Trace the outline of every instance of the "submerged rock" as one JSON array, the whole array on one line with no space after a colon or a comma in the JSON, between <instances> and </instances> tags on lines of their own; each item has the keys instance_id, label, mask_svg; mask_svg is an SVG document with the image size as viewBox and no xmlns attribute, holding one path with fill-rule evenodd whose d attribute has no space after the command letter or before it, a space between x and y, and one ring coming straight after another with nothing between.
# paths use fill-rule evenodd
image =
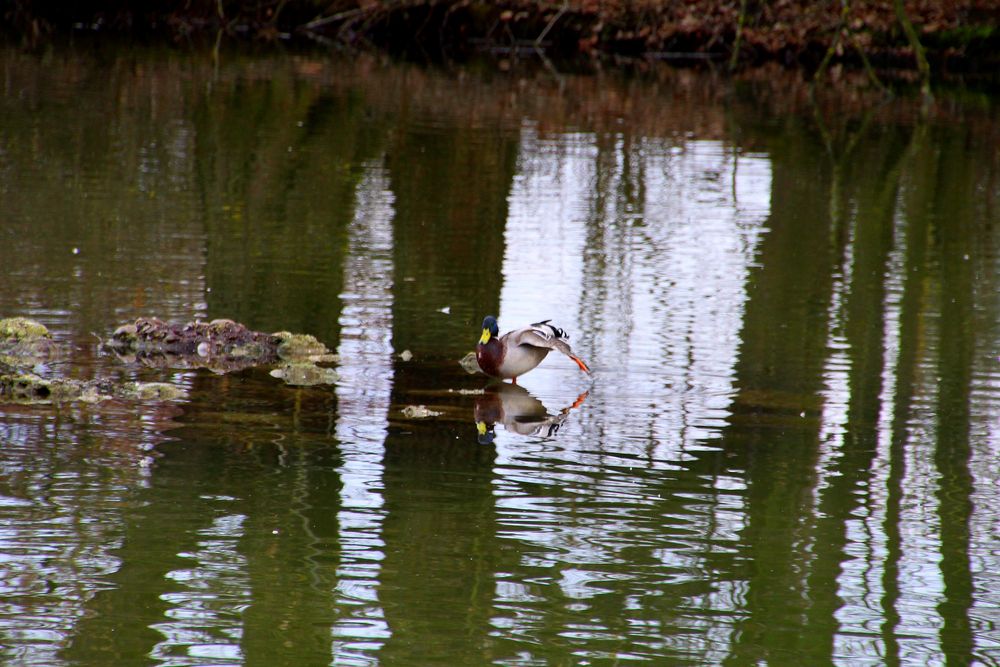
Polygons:
<instances>
[{"instance_id":1,"label":"submerged rock","mask_svg":"<svg viewBox=\"0 0 1000 667\"><path fill-rule=\"evenodd\" d=\"M195 321L184 324L165 322L156 318L140 318L132 322L120 326L104 344L105 348L111 350L126 362L140 362L147 366L177 368L203 367L219 373L226 373L281 361L309 363L332 362L338 359L326 346L313 336L286 332L269 333L254 331L242 324L228 319L219 319L208 322Z\"/></svg>"},{"instance_id":2,"label":"submerged rock","mask_svg":"<svg viewBox=\"0 0 1000 667\"><path fill-rule=\"evenodd\" d=\"M0 366L5 366L12 369L30 367L51 357L56 350L57 346L47 328L36 321L21 317L0 319Z\"/></svg>"},{"instance_id":3,"label":"submerged rock","mask_svg":"<svg viewBox=\"0 0 1000 667\"><path fill-rule=\"evenodd\" d=\"M321 367L311 362L296 362L286 364L270 371L270 375L283 380L286 384L296 386L310 386L320 384L333 384L341 377L334 369Z\"/></svg>"},{"instance_id":4,"label":"submerged rock","mask_svg":"<svg viewBox=\"0 0 1000 667\"><path fill-rule=\"evenodd\" d=\"M169 383L155 382L128 382L113 392L118 397L146 401L175 400L186 397L187 391L183 388Z\"/></svg>"},{"instance_id":5,"label":"submerged rock","mask_svg":"<svg viewBox=\"0 0 1000 667\"><path fill-rule=\"evenodd\" d=\"M219 374L262 365L283 364L270 373L291 385L333 384L339 377L335 370L316 365L339 360L327 347L313 336L287 332L267 333L254 331L242 324L224 318L207 322L169 323L156 318L140 318L120 326L100 345L124 361L159 368L206 368ZM186 396L186 389L168 383L121 382L110 380L78 380L67 378L46 378L28 370L49 358L56 345L47 329L39 323L25 317L0 319L0 402L45 403L68 401L98 402L112 398L145 401L174 400Z\"/></svg>"},{"instance_id":6,"label":"submerged rock","mask_svg":"<svg viewBox=\"0 0 1000 667\"><path fill-rule=\"evenodd\" d=\"M271 334L278 342L276 352L281 359L289 361L308 361L316 363L339 361L338 357L330 352L328 348L312 335L304 334L294 334L284 331Z\"/></svg>"},{"instance_id":7,"label":"submerged rock","mask_svg":"<svg viewBox=\"0 0 1000 667\"><path fill-rule=\"evenodd\" d=\"M82 387L78 381L56 379L45 379L33 373L25 372L21 373L7 373L0 375L0 398L10 402L24 402L55 401L73 399L82 394Z\"/></svg>"},{"instance_id":8,"label":"submerged rock","mask_svg":"<svg viewBox=\"0 0 1000 667\"><path fill-rule=\"evenodd\" d=\"M45 326L31 319L20 317L0 319L0 339L7 341L25 341L47 339L51 339L51 334Z\"/></svg>"},{"instance_id":9,"label":"submerged rock","mask_svg":"<svg viewBox=\"0 0 1000 667\"><path fill-rule=\"evenodd\" d=\"M115 398L130 400L150 401L175 400L186 396L186 389L166 383L127 382L121 385L109 380L92 380L86 381L67 378L44 378L34 373L0 373L0 402L17 403L56 403L68 401L78 401L94 403Z\"/></svg>"},{"instance_id":10,"label":"submerged rock","mask_svg":"<svg viewBox=\"0 0 1000 667\"><path fill-rule=\"evenodd\" d=\"M131 350L144 353L201 356L251 357L255 359L272 360L277 357L277 350L280 340L272 334L253 331L241 324L228 319L219 319L208 322L195 321L184 324L165 322L156 318L139 318L134 322L121 325L103 345L113 350Z\"/></svg>"}]
</instances>

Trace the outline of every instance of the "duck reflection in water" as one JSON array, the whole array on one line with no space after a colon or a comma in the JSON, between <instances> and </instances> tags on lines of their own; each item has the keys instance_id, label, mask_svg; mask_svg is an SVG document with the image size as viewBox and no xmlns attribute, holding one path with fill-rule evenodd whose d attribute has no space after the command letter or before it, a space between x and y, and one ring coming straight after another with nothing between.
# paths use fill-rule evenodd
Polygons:
<instances>
[{"instance_id":1,"label":"duck reflection in water","mask_svg":"<svg viewBox=\"0 0 1000 667\"><path fill-rule=\"evenodd\" d=\"M522 386L500 382L486 387L483 395L475 397L474 415L480 444L492 444L495 437L495 424L500 423L506 431L525 436L537 436L550 437L555 435L572 410L583 404L589 394L588 390L579 395L573 403L556 414L550 414L542 403Z\"/></svg>"}]
</instances>

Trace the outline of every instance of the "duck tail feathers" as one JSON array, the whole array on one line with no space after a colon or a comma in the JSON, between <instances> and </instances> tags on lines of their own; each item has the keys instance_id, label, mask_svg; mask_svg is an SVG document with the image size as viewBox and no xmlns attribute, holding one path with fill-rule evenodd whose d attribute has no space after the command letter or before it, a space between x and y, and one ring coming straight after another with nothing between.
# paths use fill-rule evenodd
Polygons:
<instances>
[{"instance_id":1,"label":"duck tail feathers","mask_svg":"<svg viewBox=\"0 0 1000 667\"><path fill-rule=\"evenodd\" d=\"M566 331L554 325L550 324L551 320L549 319L531 324L532 327L542 328L543 330L547 329L557 339L568 340L569 336Z\"/></svg>"}]
</instances>

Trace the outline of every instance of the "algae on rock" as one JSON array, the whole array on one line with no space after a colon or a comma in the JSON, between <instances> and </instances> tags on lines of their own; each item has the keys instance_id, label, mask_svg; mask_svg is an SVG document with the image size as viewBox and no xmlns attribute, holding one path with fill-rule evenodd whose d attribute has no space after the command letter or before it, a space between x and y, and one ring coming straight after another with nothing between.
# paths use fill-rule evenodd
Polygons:
<instances>
[{"instance_id":1,"label":"algae on rock","mask_svg":"<svg viewBox=\"0 0 1000 667\"><path fill-rule=\"evenodd\" d=\"M181 324L165 322L156 318L139 318L116 329L109 339L102 341L101 347L112 352L127 363L137 362L153 368L205 368L217 373L227 373L252 367L282 363L270 373L290 385L303 386L334 383L339 377L335 370L319 366L321 362L336 362L338 357L313 336L287 332L267 333L254 331L242 324L227 319ZM68 401L97 402L112 399L148 401L173 400L186 396L186 389L169 383L155 382L123 382L109 379L83 380L68 378L48 378L31 371L33 367L50 359L60 348L44 325L27 317L0 318L0 402L45 403Z\"/></svg>"},{"instance_id":2,"label":"algae on rock","mask_svg":"<svg viewBox=\"0 0 1000 667\"><path fill-rule=\"evenodd\" d=\"M20 317L0 319L0 371L3 367L18 368L25 368L30 367L53 356L57 349L57 345L53 340L51 334L45 326L32 319Z\"/></svg>"}]
</instances>

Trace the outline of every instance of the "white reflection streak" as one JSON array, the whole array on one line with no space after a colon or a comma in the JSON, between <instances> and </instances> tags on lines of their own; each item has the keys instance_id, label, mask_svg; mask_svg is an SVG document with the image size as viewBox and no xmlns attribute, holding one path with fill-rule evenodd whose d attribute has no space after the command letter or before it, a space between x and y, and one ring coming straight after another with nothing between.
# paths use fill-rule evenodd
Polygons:
<instances>
[{"instance_id":1,"label":"white reflection streak","mask_svg":"<svg viewBox=\"0 0 1000 667\"><path fill-rule=\"evenodd\" d=\"M864 515L847 521L847 552L852 558L844 563L838 582L838 594L844 605L835 613L841 629L834 638L834 656L845 663L861 656L885 655L886 648L881 625L884 620L883 602L885 591L882 583L885 569L883 564L887 553L887 539L884 528L889 500L886 486L891 472L892 427L895 410L900 358L901 305L905 284L907 222L905 216L897 212L893 222L893 240L884 277L883 359L877 433L877 452L872 468ZM832 351L823 374L827 383L820 440L821 459L833 459L828 450L842 447L849 399L848 381L850 369L845 350L834 345L832 335L830 345ZM835 381L836 368L843 368L844 374ZM825 472L831 469L827 463L818 469ZM831 331L835 321L831 310ZM835 356L844 358L834 361Z\"/></svg>"},{"instance_id":2,"label":"white reflection streak","mask_svg":"<svg viewBox=\"0 0 1000 667\"><path fill-rule=\"evenodd\" d=\"M379 161L365 164L365 173L358 186L355 215L348 232L348 247L344 264L344 285L339 352L341 380L337 384L338 415L336 433L344 462L338 470L342 484L339 520L342 555L338 573L338 606L357 610L338 621L332 629L334 658L337 664L372 664L371 647L390 635L377 600L377 584L383 544L380 534L383 517L382 463L393 379L392 345L392 288L393 280L392 241L393 200L386 172Z\"/></svg>"},{"instance_id":3,"label":"white reflection streak","mask_svg":"<svg viewBox=\"0 0 1000 667\"><path fill-rule=\"evenodd\" d=\"M522 139L521 156L509 199L509 217L505 230L504 280L500 300L500 326L505 330L547 319L570 332L572 345L579 347L581 292L583 281L583 258L586 232L581 211L572 204L585 201L583 194L592 177L594 150L575 135L568 135L564 145L540 141L533 132L526 132ZM560 390L567 374L559 371L576 367L567 359L559 359L560 355L551 355L542 366L518 381L544 402L547 397L565 395Z\"/></svg>"},{"instance_id":4,"label":"white reflection streak","mask_svg":"<svg viewBox=\"0 0 1000 667\"><path fill-rule=\"evenodd\" d=\"M632 304L631 333L625 364L637 370L629 376L630 392L663 399L667 389L681 400L657 416L654 433L663 455L675 459L685 446L700 446L703 441L717 437L729 414L747 294L746 284L770 206L771 173L769 160L753 155L734 156L718 141L692 141L679 150L649 139L639 151L650 156L644 169L644 219L631 240L629 262L633 265L632 280L621 286L630 290L619 297ZM606 341L606 348L614 348L614 341Z\"/></svg>"},{"instance_id":5,"label":"white reflection streak","mask_svg":"<svg viewBox=\"0 0 1000 667\"><path fill-rule=\"evenodd\" d=\"M690 142L681 150L654 139L627 148L619 137L611 157L600 155L593 135L564 135L553 141L541 141L529 125L522 133L521 162L510 196L501 300L502 327L549 317L583 335L573 340L574 347L596 367L595 392L615 392L634 404L634 415L609 414L599 399L586 404L577 420L585 433L578 439L596 448L610 442L623 453L641 456L652 467L666 467L720 432L735 390L733 384L746 299L746 283L770 207L771 173L767 158L741 155L738 165L720 142ZM657 502L646 477L579 476L549 469L549 479L589 485L586 492L620 508L610 532L606 516L558 516L558 528L519 530L521 526L543 523L537 510L529 517L522 512L531 497L499 498L511 538L537 543L552 557L570 564L586 563L560 582L565 596L589 597L599 593L613 576L601 568L619 559L617 533L648 531L648 504ZM689 600L687 608L712 610L711 619L694 612L687 617L693 630L690 651L710 661L722 660L730 643L731 625L721 618L740 604L738 586L724 594ZM720 543L741 529L739 508L716 506L706 497L704 513L691 518L690 534L708 535L709 542ZM535 395L565 397L573 364L546 364L523 380ZM705 550L678 548L675 541L655 551L666 571L698 571L703 565L695 554ZM525 445L512 448L497 438L497 472L506 479L499 487L517 488L516 470ZM572 468L588 458L576 455Z\"/></svg>"},{"instance_id":6,"label":"white reflection streak","mask_svg":"<svg viewBox=\"0 0 1000 667\"><path fill-rule=\"evenodd\" d=\"M849 354L850 347L842 328L847 318L845 312L854 266L855 221L852 215L850 226L842 263L834 275L831 291L831 300L827 313L827 349L829 353L825 362L823 371L824 387L822 391L823 403L819 435L819 456L817 468L821 475L814 487L814 510L818 510L819 496L828 485L824 474L832 471L836 459L840 458L850 405L850 394L851 358Z\"/></svg>"},{"instance_id":7,"label":"white reflection streak","mask_svg":"<svg viewBox=\"0 0 1000 667\"><path fill-rule=\"evenodd\" d=\"M811 490L813 509L811 515L815 524L823 517L821 506L824 491L830 487L829 479L837 475L837 460L842 457L851 401L850 381L852 369L852 358L844 327L847 320L846 310L853 278L857 218L851 211L841 219L832 221L834 225L848 225L847 236L840 265L833 273L830 302L827 311L826 357L823 369L824 388L820 391L823 399L820 419L817 462L815 468L816 478ZM810 531L802 544L795 545L795 550L801 554L803 572L810 572L816 559L815 531ZM856 520L852 519L845 529L849 533L847 550L855 550L866 541L858 528ZM841 623L856 610L845 611L842 607L836 614ZM836 655L850 654L848 647L838 646ZM846 585L843 580L846 573L840 575L841 589ZM835 638L835 642L843 636L838 634ZM844 568L851 568L849 561ZM877 652L861 655L877 655Z\"/></svg>"},{"instance_id":8,"label":"white reflection streak","mask_svg":"<svg viewBox=\"0 0 1000 667\"><path fill-rule=\"evenodd\" d=\"M658 458L677 458L679 447L717 436L728 413L746 293L745 284L769 207L771 174L768 160L753 156L740 157L738 171L720 142L691 142L679 153L663 142L651 141L626 153L619 141L611 175L602 175L603 202L595 193L598 152L592 135L564 135L557 141L542 141L529 126L523 130L521 160L510 198L501 297L501 326L507 328L549 317L578 336L571 343L593 363L606 389L659 400L659 412L648 425L621 422L620 416L596 415L602 429L629 429L614 441L629 442L638 426L650 431L659 444ZM565 397L570 361L550 360L521 381L540 398ZM588 217L597 217L602 274L586 277L584 264L587 254ZM646 200L627 201L620 195L626 178L642 179ZM679 400L664 395L672 380L684 394ZM604 367L626 371L616 376L600 372Z\"/></svg>"},{"instance_id":9,"label":"white reflection streak","mask_svg":"<svg viewBox=\"0 0 1000 667\"><path fill-rule=\"evenodd\" d=\"M943 348L938 325L940 314L927 307L921 314L920 352L914 371L914 385L903 444L903 476L900 483L902 490L900 505L899 529L901 553L897 575L898 595L895 606L900 619L895 629L900 652L899 659L905 664L944 664L945 660L940 641L939 630L943 624L938 606L943 598L944 584L940 567L942 548L940 532L939 482L940 474L933 457L929 455L938 443L939 414L938 360L932 355Z\"/></svg>"},{"instance_id":10,"label":"white reflection streak","mask_svg":"<svg viewBox=\"0 0 1000 667\"><path fill-rule=\"evenodd\" d=\"M680 397L654 417L654 431L659 457L674 459L716 437L725 422L735 389L734 382L747 295L746 285L770 208L771 170L768 158L750 155L734 156L722 143L713 141L688 142L681 150L652 140L641 147L642 153L651 155L644 170L644 223L629 246L634 279L625 285L631 292L621 296L632 304L632 334L626 363L635 370L629 380L634 394L661 398L669 392ZM674 566L691 572L708 570L698 555L723 547L744 529L744 496L719 493L705 496L705 511L691 517L694 533L706 536L696 549L673 549ZM743 603L738 586L719 585L718 594L690 599L690 608L703 610L707 615L691 615L688 620L692 632L689 650L708 662L722 662L732 642L732 627L725 614L736 614ZM721 490L724 480L717 479L716 488Z\"/></svg>"},{"instance_id":11,"label":"white reflection streak","mask_svg":"<svg viewBox=\"0 0 1000 667\"><path fill-rule=\"evenodd\" d=\"M667 408L655 416L652 431L660 458L681 459L686 449L701 448L723 428L735 390L734 382L747 295L746 284L770 208L771 174L769 160L755 156L735 156L720 142L698 140L678 149L652 141L641 152L652 155L644 171L644 224L636 231L629 248L633 276L623 297L632 304L631 339L626 363L633 369L629 392L654 398ZM688 652L708 663L722 663L733 641L732 617L743 603L739 587L730 582L717 582L713 594L690 598L689 608L703 612L685 614L690 633L684 643ZM707 571L702 554L721 548L744 529L744 496L722 492L704 495L704 512L690 516L693 532L705 536L696 549L670 549L671 557L662 562L679 571ZM668 395L676 396L676 400L661 400Z\"/></svg>"},{"instance_id":12,"label":"white reflection streak","mask_svg":"<svg viewBox=\"0 0 1000 667\"><path fill-rule=\"evenodd\" d=\"M165 636L152 650L150 654L155 661L176 665L231 664L242 664L244 658L241 646L243 631L242 613L251 603L251 587L246 572L246 558L239 552L238 543L243 536L243 514L217 516L210 527L199 531L198 551L177 554L192 561L191 567L172 571L166 576L175 582L177 590L160 595L161 599L173 606L165 614L168 620L152 626Z\"/></svg>"},{"instance_id":13,"label":"white reflection streak","mask_svg":"<svg viewBox=\"0 0 1000 667\"><path fill-rule=\"evenodd\" d=\"M37 451L25 446L39 436L34 430L0 422L0 470L7 474L5 481L20 475L25 480L12 486L32 490L39 495L28 499L14 495L0 495L0 638L0 663L47 666L60 664L60 654L74 638L77 623L88 614L87 604L93 595L110 586L107 581L121 566L121 559L112 554L120 547L122 530L121 503L131 485L110 484L102 474L58 474L47 456L38 457ZM52 425L38 429L60 445Z\"/></svg>"},{"instance_id":14,"label":"white reflection streak","mask_svg":"<svg viewBox=\"0 0 1000 667\"><path fill-rule=\"evenodd\" d=\"M970 402L970 471L973 477L972 514L969 521L970 539L969 563L973 578L973 589L981 594L974 595L972 608L969 613L973 628L977 655L1000 654L1000 626L996 605L985 592L1000 591L1000 523L995 507L1000 507L1000 438L1000 329L1000 323L989 316L1000 311L1000 292L996 279L1000 274L1000 253L984 253L975 260L987 264L979 270L980 275L993 276L993 280L983 280L975 299L984 315L976 325L977 337ZM1000 247L1000 226L993 226L995 237L990 248Z\"/></svg>"}]
</instances>

